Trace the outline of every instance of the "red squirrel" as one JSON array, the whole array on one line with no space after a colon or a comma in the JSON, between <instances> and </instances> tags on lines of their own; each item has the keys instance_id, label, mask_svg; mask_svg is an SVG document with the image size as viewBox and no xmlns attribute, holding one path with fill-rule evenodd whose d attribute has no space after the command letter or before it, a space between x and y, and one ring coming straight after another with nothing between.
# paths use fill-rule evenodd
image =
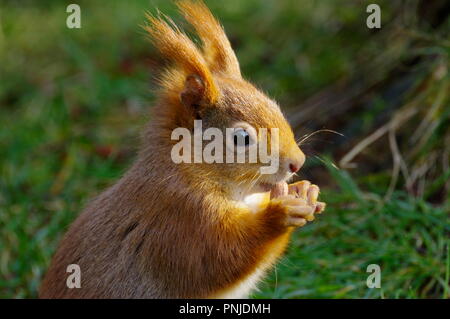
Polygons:
<instances>
[{"instance_id":1,"label":"red squirrel","mask_svg":"<svg viewBox=\"0 0 450 319\"><path fill-rule=\"evenodd\" d=\"M176 4L186 19L194 28L202 42L201 49L171 22L161 17L147 16L149 24L145 26L155 47L172 63L161 77L152 119L144 132L137 159L120 180L93 200L72 224L62 240L41 285L39 294L40 298L245 298L256 288L257 284L282 254L294 229L314 219L314 214L324 211L325 203L317 201L319 188L306 180L288 186L286 182L304 165L305 157L296 142L293 132L277 104L242 77L238 61L223 29L202 1L181 1ZM195 120L202 120L203 127L229 128L238 125L250 128L278 128L279 166L275 174L261 174L262 163L173 163L171 151L176 142L170 138L173 130L180 127L193 131ZM69 264L80 265L81 288L69 288L66 283ZM244 127L245 142L261 144L259 135L251 134Z\"/></svg>"}]
</instances>

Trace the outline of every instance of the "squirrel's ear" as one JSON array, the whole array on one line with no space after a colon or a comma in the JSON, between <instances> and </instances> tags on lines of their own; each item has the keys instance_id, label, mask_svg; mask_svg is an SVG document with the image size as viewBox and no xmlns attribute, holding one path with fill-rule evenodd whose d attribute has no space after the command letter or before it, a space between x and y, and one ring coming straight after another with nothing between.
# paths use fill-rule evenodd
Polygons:
<instances>
[{"instance_id":1,"label":"squirrel's ear","mask_svg":"<svg viewBox=\"0 0 450 319\"><path fill-rule=\"evenodd\" d=\"M177 2L177 5L184 16L189 23L192 24L203 42L203 53L210 69L214 72L222 72L234 77L241 77L240 69L238 60L223 29L219 23L214 17L210 11L201 0L184 0Z\"/></svg>"},{"instance_id":2,"label":"squirrel's ear","mask_svg":"<svg viewBox=\"0 0 450 319\"><path fill-rule=\"evenodd\" d=\"M180 96L181 101L185 106L190 107L197 108L204 101L205 95L205 87L204 83L202 79L196 75L189 75L186 79L184 89L181 93Z\"/></svg>"},{"instance_id":3,"label":"squirrel's ear","mask_svg":"<svg viewBox=\"0 0 450 319\"><path fill-rule=\"evenodd\" d=\"M155 47L160 50L163 56L176 64L176 68L169 69L165 76L161 82L164 89L168 92L178 92L179 96L184 104L198 104L202 102L206 104L214 104L218 98L219 92L208 66L202 55L192 41L171 22L172 27L160 17L157 18L147 14L147 18L151 25L144 27L150 34ZM179 82L184 80L184 84ZM184 85L184 89L179 87Z\"/></svg>"}]
</instances>

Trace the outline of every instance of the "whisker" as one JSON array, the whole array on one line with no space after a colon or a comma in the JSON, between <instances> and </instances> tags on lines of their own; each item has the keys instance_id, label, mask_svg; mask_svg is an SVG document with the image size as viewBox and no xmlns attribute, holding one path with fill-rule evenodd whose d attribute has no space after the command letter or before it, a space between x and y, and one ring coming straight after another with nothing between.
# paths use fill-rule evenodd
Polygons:
<instances>
[{"instance_id":1,"label":"whisker","mask_svg":"<svg viewBox=\"0 0 450 319\"><path fill-rule=\"evenodd\" d=\"M249 186L246 190L246 192L247 192L253 188L259 180L261 177L262 176L257 173L259 172L256 172L254 176L251 180Z\"/></svg>"},{"instance_id":2,"label":"whisker","mask_svg":"<svg viewBox=\"0 0 450 319\"><path fill-rule=\"evenodd\" d=\"M242 179L242 181L241 179L239 183L238 181L238 186L241 186L245 181L246 183L247 179ZM238 180L244 176L244 175L248 173L246 172L242 173L238 178ZM251 180L253 180L256 176L257 173L255 173L255 175L254 173L250 179Z\"/></svg>"},{"instance_id":3,"label":"whisker","mask_svg":"<svg viewBox=\"0 0 450 319\"><path fill-rule=\"evenodd\" d=\"M330 133L336 134L340 136L344 137L344 134L338 132L333 130L327 129L320 129L304 136L298 143L297 141L297 145L299 145L299 146L305 141L311 137L319 133L327 132Z\"/></svg>"}]
</instances>

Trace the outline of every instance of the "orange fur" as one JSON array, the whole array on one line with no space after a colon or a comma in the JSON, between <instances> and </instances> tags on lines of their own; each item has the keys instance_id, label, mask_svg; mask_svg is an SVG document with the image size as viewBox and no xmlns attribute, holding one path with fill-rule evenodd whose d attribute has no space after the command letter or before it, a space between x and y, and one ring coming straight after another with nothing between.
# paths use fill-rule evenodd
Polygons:
<instances>
[{"instance_id":1,"label":"orange fur","mask_svg":"<svg viewBox=\"0 0 450 319\"><path fill-rule=\"evenodd\" d=\"M143 28L151 35L151 39L155 45L166 58L175 61L184 72L191 74L196 74L205 80L208 93L208 103L215 103L217 99L217 89L211 74L202 55L192 41L172 23L175 29L172 28L160 18L156 18L148 14L147 13L147 18L151 25ZM165 82L169 85L174 82L170 80Z\"/></svg>"},{"instance_id":2,"label":"orange fur","mask_svg":"<svg viewBox=\"0 0 450 319\"><path fill-rule=\"evenodd\" d=\"M208 62L208 64L212 71L223 72L228 74L228 75L240 77L240 72L239 63L223 29L208 9L202 2L198 1L189 2L185 1L179 1L177 4L187 21L193 25L203 42L203 49L204 55Z\"/></svg>"},{"instance_id":3,"label":"orange fur","mask_svg":"<svg viewBox=\"0 0 450 319\"><path fill-rule=\"evenodd\" d=\"M201 53L188 37L159 18L148 16L150 24L146 29L163 56L175 63L163 76L153 119L144 132L137 160L119 181L92 201L75 221L63 238L40 288L40 298L200 298L217 297L237 286L258 269L264 274L283 252L288 242L292 227L286 226L286 207L275 201L266 202L256 214L241 203L239 197L253 192L255 185L263 182L273 184L285 179L289 164L293 160L303 163L304 157L297 145L291 129L276 103L241 78L237 60L222 29L205 6L197 1L183 1L178 4L189 22L194 25L204 44L204 49ZM226 128L238 121L244 121L256 128L280 128L280 170L276 175L266 176L258 175L260 163L204 164L173 164L169 153L175 142L170 139L172 130L178 127L193 128L194 114L202 119L206 127ZM199 95L199 105L185 105L179 97L186 89L186 78L194 74L205 87L205 91L187 93ZM79 290L66 288L66 266L73 263L80 265L82 286Z\"/></svg>"}]
</instances>

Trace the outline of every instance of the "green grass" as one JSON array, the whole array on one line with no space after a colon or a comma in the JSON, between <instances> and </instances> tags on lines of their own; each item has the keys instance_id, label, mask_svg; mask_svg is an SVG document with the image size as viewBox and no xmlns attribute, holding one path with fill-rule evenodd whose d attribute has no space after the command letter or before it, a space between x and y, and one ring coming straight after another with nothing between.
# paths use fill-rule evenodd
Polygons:
<instances>
[{"instance_id":1,"label":"green grass","mask_svg":"<svg viewBox=\"0 0 450 319\"><path fill-rule=\"evenodd\" d=\"M166 1L141 1L79 1L82 8L82 30L65 29L65 5L55 1L24 1L20 7L13 1L1 1L0 9L0 298L36 297L40 280L62 235L89 199L117 180L134 159L140 129L147 120L152 103L151 81L159 61L139 26L144 20L144 11L156 7L173 16L175 7ZM351 177L330 167L328 177L337 186L324 189L322 196L328 203L327 211L315 221L296 232L287 255L254 297L286 298L325 297L335 298L424 297L446 298L449 293L449 204L433 205L420 198L413 198L398 190L386 204L382 200L389 182L385 172L373 172L369 180L355 171ZM350 1L304 1L301 6L293 0L267 2L230 0L225 7L219 2L209 1L211 8L221 19L235 47L245 75L279 100L283 106L291 106L351 71L356 55L368 33L366 28L348 28L345 23L364 23L365 7ZM381 289L368 289L365 284L367 264L380 264L382 272ZM381 44L370 42L373 51L382 49ZM322 164L309 160L308 167ZM388 7L382 19L387 19L390 14ZM339 24L345 25L336 37Z\"/></svg>"}]
</instances>

